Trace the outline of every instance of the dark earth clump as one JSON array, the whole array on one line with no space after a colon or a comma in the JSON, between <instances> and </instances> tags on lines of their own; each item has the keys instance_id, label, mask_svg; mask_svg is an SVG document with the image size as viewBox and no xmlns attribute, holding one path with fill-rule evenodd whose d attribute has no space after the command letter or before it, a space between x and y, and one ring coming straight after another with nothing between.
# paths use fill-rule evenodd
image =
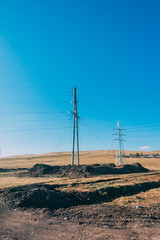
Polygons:
<instances>
[{"instance_id":1,"label":"dark earth clump","mask_svg":"<svg viewBox=\"0 0 160 240\"><path fill-rule=\"evenodd\" d=\"M97 204L111 201L122 196L130 196L138 193L147 191L151 189L160 187L160 181L154 181L152 182L145 182L137 184L132 185L116 186L108 187L101 189L99 189L92 191L83 192L70 190L71 191L63 191L59 189L61 186L54 185L40 184L36 184L17 187L10 188L6 189L0 191L0 196L2 196L8 204L14 207L37 208L45 208L52 209L67 208L72 206L83 205Z\"/></svg>"},{"instance_id":2,"label":"dark earth clump","mask_svg":"<svg viewBox=\"0 0 160 240\"><path fill-rule=\"evenodd\" d=\"M32 168L28 170L28 174L33 177L37 177L49 174L55 175L58 177L66 177L75 178L86 177L90 177L98 175L115 174L126 174L133 173L148 172L149 170L143 167L140 163L128 164L122 166L116 167L116 165L112 163L108 164L104 164L84 165L76 166L78 165L73 166L69 165L63 166L53 166L42 164L35 164Z\"/></svg>"},{"instance_id":3,"label":"dark earth clump","mask_svg":"<svg viewBox=\"0 0 160 240\"><path fill-rule=\"evenodd\" d=\"M26 168L22 168L10 169L0 168L0 173L3 172L1 173L6 172L12 172L15 171L13 172L18 171L29 170Z\"/></svg>"}]
</instances>

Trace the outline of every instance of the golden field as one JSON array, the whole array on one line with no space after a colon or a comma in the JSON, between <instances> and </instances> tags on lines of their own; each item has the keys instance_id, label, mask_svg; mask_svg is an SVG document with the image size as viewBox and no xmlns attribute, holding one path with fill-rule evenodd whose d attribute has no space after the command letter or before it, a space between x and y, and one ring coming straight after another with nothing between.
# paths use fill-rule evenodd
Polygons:
<instances>
[{"instance_id":1,"label":"golden field","mask_svg":"<svg viewBox=\"0 0 160 240\"><path fill-rule=\"evenodd\" d=\"M33 166L33 165L37 163L41 163L51 165L53 166L58 165L66 165L71 164L71 152L57 152L53 153L40 154L28 155L22 155L0 158L0 168L5 168L9 169L14 168L29 168ZM99 150L95 151L86 151L80 152L80 164L103 164L114 163L115 161L114 157L115 155L115 150ZM129 164L137 162L139 162L145 167L150 169L151 170L160 170L160 158L131 158L127 159L127 163ZM144 152L142 153L147 154L160 153L159 151L154 151L156 152ZM138 152L137 151L126 151L127 155L131 153L133 154ZM75 156L75 165L76 163L76 154Z\"/></svg>"}]
</instances>

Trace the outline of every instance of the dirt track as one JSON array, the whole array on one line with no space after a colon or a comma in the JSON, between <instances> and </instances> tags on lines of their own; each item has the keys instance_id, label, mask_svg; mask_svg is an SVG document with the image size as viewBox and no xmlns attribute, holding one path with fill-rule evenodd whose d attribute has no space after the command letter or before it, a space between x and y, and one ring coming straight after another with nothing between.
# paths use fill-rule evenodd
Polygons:
<instances>
[{"instance_id":1,"label":"dirt track","mask_svg":"<svg viewBox=\"0 0 160 240\"><path fill-rule=\"evenodd\" d=\"M0 239L25 240L35 240L64 239L68 240L73 239L87 239L91 240L96 239L101 240L105 239L122 240L159 240L160 233L158 215L159 217L159 208L151 208L149 209L145 208L135 209L116 206L100 205L80 206L67 209L61 209L47 212L45 209L32 210L10 209L7 205L3 203L1 198L0 205Z\"/></svg>"}]
</instances>

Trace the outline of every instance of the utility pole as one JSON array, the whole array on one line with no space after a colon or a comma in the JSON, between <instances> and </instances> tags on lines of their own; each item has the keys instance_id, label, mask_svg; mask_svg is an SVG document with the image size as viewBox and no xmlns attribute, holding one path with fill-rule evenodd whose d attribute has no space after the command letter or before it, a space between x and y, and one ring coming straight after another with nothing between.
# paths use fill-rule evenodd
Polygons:
<instances>
[{"instance_id":1,"label":"utility pole","mask_svg":"<svg viewBox=\"0 0 160 240\"><path fill-rule=\"evenodd\" d=\"M116 135L116 139L113 139L117 141L117 147L115 159L115 164L118 165L122 165L126 163L125 154L123 143L123 141L126 141L123 138L124 135L125 137L125 134L123 134L124 129L122 127L121 129L120 122L118 121L116 129L113 129L117 131L116 132L114 135Z\"/></svg>"},{"instance_id":2,"label":"utility pole","mask_svg":"<svg viewBox=\"0 0 160 240\"><path fill-rule=\"evenodd\" d=\"M77 101L78 103L77 99L76 88L74 88L73 91L73 113L72 111L73 115L73 140L72 155L72 166L74 166L74 161L75 145L75 134L76 132L77 148L77 165L79 165L79 141L78 126L78 119L79 119L77 107Z\"/></svg>"}]
</instances>

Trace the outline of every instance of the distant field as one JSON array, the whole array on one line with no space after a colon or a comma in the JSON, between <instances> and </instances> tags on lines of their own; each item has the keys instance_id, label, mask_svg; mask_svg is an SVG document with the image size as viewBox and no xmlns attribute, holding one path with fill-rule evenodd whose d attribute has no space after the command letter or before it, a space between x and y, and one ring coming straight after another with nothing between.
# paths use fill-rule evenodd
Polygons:
<instances>
[{"instance_id":1,"label":"distant field","mask_svg":"<svg viewBox=\"0 0 160 240\"><path fill-rule=\"evenodd\" d=\"M71 164L71 152L60 152L56 153L52 153L35 155L30 155L14 156L10 157L0 158L0 168L5 168L9 169L14 168L29 168L33 166L34 164L38 163L42 163L52 165L66 165ZM112 150L100 150L98 151L88 151L80 152L80 164L97 164L95 163L101 164L114 163L115 161L114 156L116 151ZM160 170L160 158L130 158L126 160L128 164L139 162L145 167L150 169L151 170ZM127 151L126 154L135 153L137 153L133 151ZM75 165L76 163L76 155L75 157ZM150 152L145 152L145 154L149 153ZM153 152L156 153L158 152Z\"/></svg>"},{"instance_id":2,"label":"distant field","mask_svg":"<svg viewBox=\"0 0 160 240\"><path fill-rule=\"evenodd\" d=\"M18 175L19 171L3 172L0 173L0 189L5 188L19 186L27 185L35 183L42 183L52 185L57 184L62 191L69 191L74 190L79 192L94 191L103 189L107 189L109 187L120 187L126 185L132 185L141 183L145 182L160 181L160 158L132 158L126 159L128 164L139 162L146 168L153 171L148 173L139 173L120 175L105 175L89 178L72 179L64 178L56 178L52 176L36 177L37 178L28 176L20 177ZM66 165L71 163L71 152L63 152L61 153L54 153L34 155L29 155L8 157L0 159L0 168L14 169L19 168L28 168L32 167L35 163L42 163L52 165ZM114 163L114 158L115 150L107 150L103 151L92 151L80 152L80 164L94 164L98 163L101 164ZM129 197L123 197L119 199L113 201L120 204L127 201ZM150 203L152 203L152 198L149 190L148 194L141 193L141 196L147 196L144 198L150 199ZM157 197L154 197L153 201L158 201L159 194L158 194L156 189L150 191L157 193ZM128 151L127 154L134 153ZM60 187L61 183L65 186ZM76 155L75 157L75 165L76 163Z\"/></svg>"}]
</instances>

